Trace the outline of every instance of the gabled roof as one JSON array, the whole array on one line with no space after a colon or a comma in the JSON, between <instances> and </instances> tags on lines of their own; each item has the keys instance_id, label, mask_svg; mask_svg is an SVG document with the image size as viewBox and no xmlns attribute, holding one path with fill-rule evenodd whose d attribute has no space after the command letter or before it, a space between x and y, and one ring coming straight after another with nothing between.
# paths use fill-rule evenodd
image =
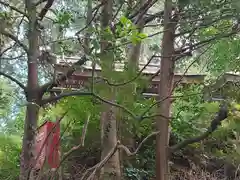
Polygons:
<instances>
[{"instance_id":1,"label":"gabled roof","mask_svg":"<svg viewBox=\"0 0 240 180\"><path fill-rule=\"evenodd\" d=\"M63 57L57 56L57 65L61 65L63 66L70 65L76 63L79 59L80 61L80 57L78 56L67 57ZM154 74L160 69L160 65L155 64L151 63L147 65L143 71L144 74ZM124 63L117 62L116 64L115 62L115 70L120 72L123 71L124 65ZM85 65L82 66L83 68L87 70L91 70L92 68L92 63L91 61L87 61ZM192 75L201 76L205 76L205 74L200 74L186 73L186 75ZM143 63L140 63L139 65L139 69L141 69L147 64ZM101 71L101 67L98 65L97 64L95 70ZM177 75L182 75L182 73L174 73Z\"/></svg>"},{"instance_id":2,"label":"gabled roof","mask_svg":"<svg viewBox=\"0 0 240 180\"><path fill-rule=\"evenodd\" d=\"M73 56L69 57L61 56L57 56L57 61L56 65L58 65L63 67L67 67L72 64L73 64L79 60L80 60L80 56ZM240 82L240 72L233 72L229 71L231 72L226 72L223 77L224 77L224 81L235 82ZM148 75L152 75L159 71L160 67L160 65L159 65L151 63L147 65L143 71L143 74ZM199 78L203 80L206 75L207 74L201 73L202 74L198 73L175 73L175 76L184 76L191 79L195 79L193 78L199 79ZM91 71L92 69L92 63L91 61L87 61L85 65L82 66L82 70L85 71ZM115 62L115 70L119 72L123 71L124 65L124 63L117 62L116 64ZM140 63L139 65L139 69L141 69L147 64L143 63ZM101 71L101 67L98 65L96 65L95 70L97 71ZM78 75L80 73L81 75L85 74L82 72L78 72L78 71L74 74Z\"/></svg>"}]
</instances>

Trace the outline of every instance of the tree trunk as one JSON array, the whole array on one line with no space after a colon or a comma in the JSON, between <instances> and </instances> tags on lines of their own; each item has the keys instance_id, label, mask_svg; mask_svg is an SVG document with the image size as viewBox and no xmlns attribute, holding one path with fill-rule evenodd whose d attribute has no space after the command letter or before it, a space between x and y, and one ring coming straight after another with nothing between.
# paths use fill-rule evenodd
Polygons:
<instances>
[{"instance_id":1,"label":"tree trunk","mask_svg":"<svg viewBox=\"0 0 240 180\"><path fill-rule=\"evenodd\" d=\"M134 73L136 73L138 68L139 60L141 52L141 42L140 42L135 45L131 45L131 46L128 50L128 59L130 68L128 69ZM143 31L144 27L144 24L143 17L141 14L136 18L139 19L137 23L135 24L137 27L139 32L141 33ZM142 7L146 0L140 0L139 5L137 10L135 11L139 11L138 9L140 9ZM131 0L129 1L129 5L133 5L133 1ZM132 8L131 6L130 9ZM134 69L131 69L132 68Z\"/></svg>"},{"instance_id":2,"label":"tree trunk","mask_svg":"<svg viewBox=\"0 0 240 180\"><path fill-rule=\"evenodd\" d=\"M34 1L26 1L26 6L27 12L29 16L29 22L28 41L29 45L28 60L28 70L27 91L26 93L27 105L25 121L24 134L22 145L22 148L20 174L20 180L27 180L29 176L29 172L34 165L34 149L35 131L37 127L39 108L38 104L39 100L38 85L38 70L37 72L38 67L37 63L38 53L38 41L39 33L36 29L36 21L37 19L36 14L36 10Z\"/></svg>"},{"instance_id":3,"label":"tree trunk","mask_svg":"<svg viewBox=\"0 0 240 180\"><path fill-rule=\"evenodd\" d=\"M104 159L107 155L115 146L117 142L117 131L116 116L115 107L110 106L112 105L107 105L106 108L108 109L107 111L102 113L101 119L102 123L101 131L102 135L102 152L101 159ZM116 152L109 160L105 165L101 172L101 180L120 180L121 178L120 165L119 156L119 152Z\"/></svg>"},{"instance_id":4,"label":"tree trunk","mask_svg":"<svg viewBox=\"0 0 240 180\"><path fill-rule=\"evenodd\" d=\"M104 105L103 111L101 117L101 137L102 149L101 160L103 160L109 152L113 149L117 142L117 133L116 112L116 108L109 105ZM103 180L121 180L119 153L118 150L109 160L101 170L100 179ZM106 65L102 69L102 74L111 80L111 76L114 71L114 59L113 52L104 50L110 45L103 36L101 46L101 52L102 56L101 61ZM102 28L103 32L109 25L112 19L112 14L113 0L103 0L103 5L101 21ZM104 88L104 93L109 101L114 101L115 95L114 88L110 87L107 84Z\"/></svg>"},{"instance_id":5,"label":"tree trunk","mask_svg":"<svg viewBox=\"0 0 240 180\"><path fill-rule=\"evenodd\" d=\"M129 79L131 79L136 76L137 76L137 72L139 67L139 61L141 53L141 42L140 42L135 45L131 44L130 44L126 50L127 51L128 63L128 67ZM122 126L129 127L127 128L123 128L122 130L124 135L123 136L123 144L127 146L129 149L134 150L135 148L135 136L133 128L130 129L129 124L122 117ZM130 161L135 157L127 156L126 156L124 151L122 150L120 151L121 155L121 163L121 167L123 167L123 163L124 161L128 163L130 166ZM135 82L133 82L124 87L125 89L128 88L131 93L131 94L135 94L136 90L136 86ZM142 32L144 28L143 16L142 15L139 19L138 23L136 25L140 33L141 32ZM139 7L135 10L137 11L141 8L145 1L146 0L140 0ZM133 4L132 0L127 1L129 5L129 9L132 9ZM134 102L134 96L130 97L128 97L127 101L132 102Z\"/></svg>"},{"instance_id":6,"label":"tree trunk","mask_svg":"<svg viewBox=\"0 0 240 180\"><path fill-rule=\"evenodd\" d=\"M168 146L169 124L169 118L163 118L166 117L170 117L170 110L171 102L170 98L168 98L171 94L173 82L174 74L174 57L173 59L174 51L174 46L175 28L176 24L173 20L172 15L172 0L165 0L164 19L164 32L162 42L161 64L160 67L161 69L160 74L159 91L159 95L158 100L160 101L167 98L159 104L159 114L163 115L163 117L158 117L156 120L157 129L161 133L157 135L156 162L156 180L169 180L168 157Z\"/></svg>"},{"instance_id":7,"label":"tree trunk","mask_svg":"<svg viewBox=\"0 0 240 180\"><path fill-rule=\"evenodd\" d=\"M90 35L91 35L89 31L91 30L92 24L91 26L92 16L92 0L88 0L87 9L87 15L86 26L88 26L88 27L85 34L84 41L84 53L88 55L89 55L90 51L89 53L90 47Z\"/></svg>"}]
</instances>

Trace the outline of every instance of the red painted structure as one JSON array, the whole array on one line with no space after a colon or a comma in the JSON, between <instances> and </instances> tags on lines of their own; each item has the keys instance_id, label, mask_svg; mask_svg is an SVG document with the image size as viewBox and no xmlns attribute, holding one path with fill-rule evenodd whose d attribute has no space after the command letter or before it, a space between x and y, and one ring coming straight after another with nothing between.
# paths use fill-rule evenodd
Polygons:
<instances>
[{"instance_id":1,"label":"red painted structure","mask_svg":"<svg viewBox=\"0 0 240 180\"><path fill-rule=\"evenodd\" d=\"M56 88L52 91L58 92L62 90L64 88L69 88L80 89L88 86L89 82L91 82L92 70L92 69L91 65L83 65L82 67L78 67L77 69L72 76L67 79L68 80L60 84L59 84L58 88ZM149 80L152 79L148 85L144 90L143 92L142 92L144 96L157 96L158 94L158 86L160 79L160 74L153 78L154 79L150 78L159 70L159 65L151 65L149 64L142 73L144 77L145 78ZM205 75L203 74L177 74L177 72L174 76L174 81L178 84L196 84L203 83L204 81ZM56 74L66 74L69 69L69 65L71 65L76 62L81 58L78 57L58 57L58 61L55 65ZM230 72L225 74L223 78L219 81L235 82L239 82L240 78L239 73L234 73ZM101 69L100 67L96 67L95 72L96 79L97 79L102 76L101 75ZM123 70L122 65L116 63L115 65L116 71L120 72L121 71ZM140 64L139 67L141 69L146 65L144 64ZM150 68L155 68L153 69Z\"/></svg>"},{"instance_id":2,"label":"red painted structure","mask_svg":"<svg viewBox=\"0 0 240 180\"><path fill-rule=\"evenodd\" d=\"M36 137L36 158L37 160L35 166L36 169L40 169L43 167L44 163L44 162L51 168L57 168L57 167L59 164L60 157L59 156L60 136L60 125L61 124L48 121L45 122L45 123L38 128L38 133Z\"/></svg>"},{"instance_id":3,"label":"red painted structure","mask_svg":"<svg viewBox=\"0 0 240 180\"><path fill-rule=\"evenodd\" d=\"M92 72L91 69L83 68L75 71L72 76L71 76L65 81L59 85L59 88L69 88L80 89L87 86L91 81ZM202 83L204 80L205 75L194 74L190 75L180 74L175 74L174 77L174 81L183 84L195 84ZM158 86L160 79L160 75L155 76L149 83L148 87L145 88L144 93L158 94ZM62 75L66 74L69 68L67 65L60 64L56 64L55 67L58 75ZM95 70L95 78L96 78L95 82L97 82L101 80L101 70ZM152 79L151 78L155 73L147 72L149 73L143 72L144 78L148 79Z\"/></svg>"}]
</instances>

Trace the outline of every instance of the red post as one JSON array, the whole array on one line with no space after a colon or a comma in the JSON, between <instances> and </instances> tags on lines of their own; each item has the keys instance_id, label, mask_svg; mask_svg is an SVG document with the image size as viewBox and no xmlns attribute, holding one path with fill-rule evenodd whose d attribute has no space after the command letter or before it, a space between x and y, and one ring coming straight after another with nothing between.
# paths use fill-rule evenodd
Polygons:
<instances>
[{"instance_id":1,"label":"red post","mask_svg":"<svg viewBox=\"0 0 240 180\"><path fill-rule=\"evenodd\" d=\"M48 121L47 121L39 128L37 137L36 138L36 155L37 161L35 166L37 169L41 169L44 164L44 162L51 168L57 168L57 167L59 164L60 157L59 156L60 136L60 125L61 124Z\"/></svg>"}]
</instances>

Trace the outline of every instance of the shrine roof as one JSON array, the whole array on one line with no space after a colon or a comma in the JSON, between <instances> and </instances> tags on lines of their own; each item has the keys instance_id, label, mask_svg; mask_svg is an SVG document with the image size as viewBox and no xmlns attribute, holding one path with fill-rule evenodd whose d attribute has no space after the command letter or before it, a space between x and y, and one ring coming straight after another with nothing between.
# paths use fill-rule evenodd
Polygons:
<instances>
[{"instance_id":1,"label":"shrine roof","mask_svg":"<svg viewBox=\"0 0 240 180\"><path fill-rule=\"evenodd\" d=\"M57 59L57 63L55 63L59 66L66 66L66 67L75 63L79 60L80 60L80 57L76 56L72 56L74 57L58 57ZM143 73L146 74L150 74L148 75L155 74L160 69L160 65L155 64L151 63L144 68ZM116 62L115 65L115 70L119 72L123 71L124 65L124 63ZM91 61L87 61L86 64L82 65L82 68L85 70L92 70L92 63ZM205 76L205 74L188 73L184 73L187 76ZM139 65L139 69L141 69L147 64L143 63L140 63ZM97 63L95 69L97 71L101 71L101 68ZM183 75L183 73L182 73L176 72L175 75Z\"/></svg>"},{"instance_id":2,"label":"shrine roof","mask_svg":"<svg viewBox=\"0 0 240 180\"><path fill-rule=\"evenodd\" d=\"M60 67L67 67L72 64L73 64L79 60L80 60L80 56L73 56L69 57L61 56L57 56L57 61L56 65ZM148 75L153 75L160 70L160 65L158 64L150 63L144 68L143 73L143 74ZM226 81L237 82L235 81L240 81L240 72L233 72L229 71L231 72L226 72L224 75ZM203 78L207 75L204 73L185 73L175 72L175 76L183 76L187 77L205 79ZM87 61L82 67L82 70L85 71L91 71L92 69L92 63L91 61ZM115 70L119 72L123 71L124 65L124 63L116 62L115 65ZM145 63L140 63L139 65L139 69L141 69L147 64ZM84 73L81 72L79 73L78 69L74 74L75 75L83 75L84 77ZM101 67L98 65L96 65L95 70L97 71L101 71ZM86 76L90 75L87 72Z\"/></svg>"}]
</instances>

